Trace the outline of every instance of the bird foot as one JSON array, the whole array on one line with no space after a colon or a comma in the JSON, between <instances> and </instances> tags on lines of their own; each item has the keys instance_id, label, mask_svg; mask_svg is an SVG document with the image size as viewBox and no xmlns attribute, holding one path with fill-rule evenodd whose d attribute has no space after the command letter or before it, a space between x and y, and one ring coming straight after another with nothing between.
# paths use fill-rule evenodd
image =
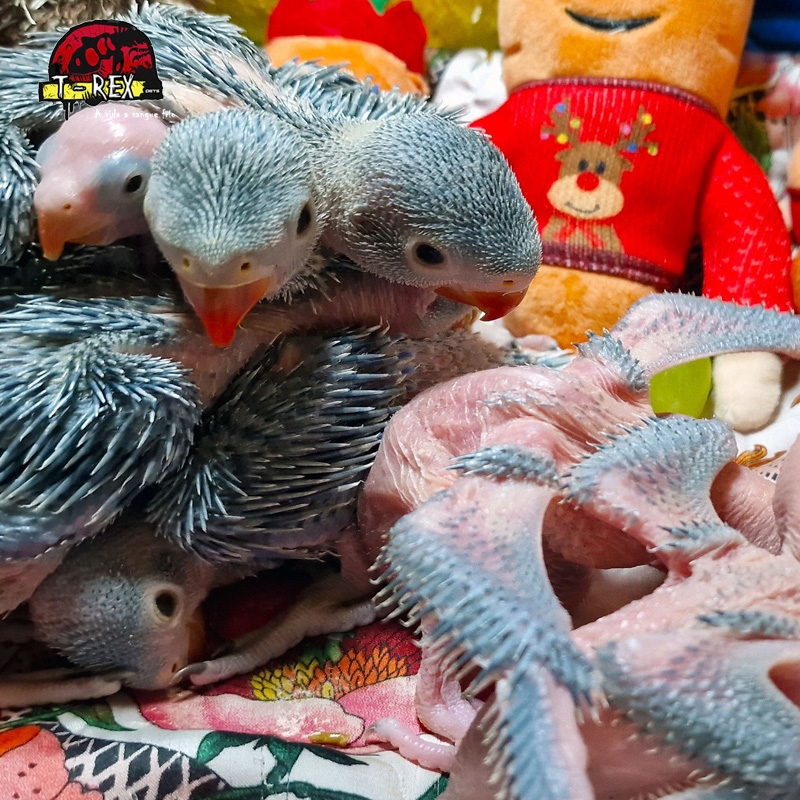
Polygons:
<instances>
[{"instance_id":1,"label":"bird foot","mask_svg":"<svg viewBox=\"0 0 800 800\"><path fill-rule=\"evenodd\" d=\"M87 675L71 669L52 669L27 673L3 675L0 679L0 708L14 708L52 704L59 704L108 696L114 694L120 690L127 673L119 672L102 675Z\"/></svg>"},{"instance_id":2,"label":"bird foot","mask_svg":"<svg viewBox=\"0 0 800 800\"><path fill-rule=\"evenodd\" d=\"M456 747L451 744L433 741L415 733L398 720L391 718L384 718L378 720L371 725L368 731L368 739L389 743L405 758L418 764L424 768L446 772L450 771L456 755Z\"/></svg>"},{"instance_id":3,"label":"bird foot","mask_svg":"<svg viewBox=\"0 0 800 800\"><path fill-rule=\"evenodd\" d=\"M377 615L372 599L337 574L319 581L300 595L297 602L282 616L234 641L229 651L209 660L190 664L177 672L172 681L173 686L188 680L195 685L206 685L248 672L279 656L308 636L347 631L374 621Z\"/></svg>"}]
</instances>

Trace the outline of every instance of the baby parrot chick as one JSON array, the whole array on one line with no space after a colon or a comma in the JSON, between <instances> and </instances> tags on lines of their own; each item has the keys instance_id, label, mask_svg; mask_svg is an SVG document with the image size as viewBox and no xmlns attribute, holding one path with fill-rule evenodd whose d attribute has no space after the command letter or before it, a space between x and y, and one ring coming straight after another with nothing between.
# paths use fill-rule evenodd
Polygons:
<instances>
[{"instance_id":1,"label":"baby parrot chick","mask_svg":"<svg viewBox=\"0 0 800 800\"><path fill-rule=\"evenodd\" d=\"M351 259L360 268L395 282L428 288L444 297L481 308L485 319L500 318L520 302L540 263L541 245L534 216L501 152L485 137L433 112L419 111L389 114L376 120L332 123L332 130L320 137L315 156L326 167L319 180L329 206L329 220L320 237L323 244Z\"/></svg>"},{"instance_id":2,"label":"baby parrot chick","mask_svg":"<svg viewBox=\"0 0 800 800\"><path fill-rule=\"evenodd\" d=\"M295 130L272 115L253 111L239 110L213 113L184 121L173 127L152 159L152 173L144 203L144 212L156 243L172 266L186 297L203 323L213 343L221 347L231 344L237 325L260 299L276 295L305 269L317 239L317 203L314 176L307 146Z\"/></svg>"},{"instance_id":3,"label":"baby parrot chick","mask_svg":"<svg viewBox=\"0 0 800 800\"><path fill-rule=\"evenodd\" d=\"M215 575L215 567L181 549L174 541L155 536L145 525L122 523L71 549L61 566L40 585L29 602L30 613L39 638L66 656L77 666L96 672L125 673L124 682L127 686L156 689L169 686L174 674L188 663L202 641L202 627L197 608L209 590Z\"/></svg>"},{"instance_id":4,"label":"baby parrot chick","mask_svg":"<svg viewBox=\"0 0 800 800\"><path fill-rule=\"evenodd\" d=\"M151 158L167 132L167 126L158 115L136 107L118 103L107 103L94 108L88 107L73 114L38 150L37 160L41 168L41 179L35 191L34 202L43 254L47 259L58 259L66 242L98 245L110 244L120 238L148 232L148 227L141 207L150 174Z\"/></svg>"}]
</instances>

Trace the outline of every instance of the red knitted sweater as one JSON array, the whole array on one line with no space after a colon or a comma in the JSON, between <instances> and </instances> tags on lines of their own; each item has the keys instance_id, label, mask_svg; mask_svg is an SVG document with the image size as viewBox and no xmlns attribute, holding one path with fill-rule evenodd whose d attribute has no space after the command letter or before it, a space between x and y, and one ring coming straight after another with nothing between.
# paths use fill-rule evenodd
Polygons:
<instances>
[{"instance_id":1,"label":"red knitted sweater","mask_svg":"<svg viewBox=\"0 0 800 800\"><path fill-rule=\"evenodd\" d=\"M619 276L667 290L677 288L691 247L699 240L703 251L703 295L748 305L762 304L783 311L794 309L790 277L791 243L782 216L763 172L710 105L690 93L664 85L640 81L578 78L549 80L528 84L515 91L501 108L472 125L485 130L508 159L539 222L544 244L543 262Z\"/></svg>"}]
</instances>

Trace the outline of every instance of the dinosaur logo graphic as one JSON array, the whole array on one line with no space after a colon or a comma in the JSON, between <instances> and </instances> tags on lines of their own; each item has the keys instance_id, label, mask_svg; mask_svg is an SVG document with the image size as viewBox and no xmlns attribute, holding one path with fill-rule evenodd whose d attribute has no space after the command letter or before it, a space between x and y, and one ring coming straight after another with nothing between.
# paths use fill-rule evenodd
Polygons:
<instances>
[{"instance_id":1,"label":"dinosaur logo graphic","mask_svg":"<svg viewBox=\"0 0 800 800\"><path fill-rule=\"evenodd\" d=\"M93 106L103 102L163 98L162 84L157 75L154 52L149 38L130 23L112 20L95 20L72 27L56 44L49 62L49 81L39 82L39 100L62 102L67 119L78 101Z\"/></svg>"},{"instance_id":2,"label":"dinosaur logo graphic","mask_svg":"<svg viewBox=\"0 0 800 800\"><path fill-rule=\"evenodd\" d=\"M569 102L565 99L550 111L551 125L542 127L542 138L555 136L557 143L568 146L556 155L556 159L562 162L558 177L548 190L547 197L555 211L542 233L544 239L572 245L587 246L617 252L624 251L611 219L620 213L625 204L624 195L620 187L623 173L635 167L629 157L643 147L653 156L658 153L658 143L647 138L655 128L650 114L641 105L634 122L621 125L618 141L613 145L598 141L582 141L580 131L582 120L569 114Z\"/></svg>"}]
</instances>

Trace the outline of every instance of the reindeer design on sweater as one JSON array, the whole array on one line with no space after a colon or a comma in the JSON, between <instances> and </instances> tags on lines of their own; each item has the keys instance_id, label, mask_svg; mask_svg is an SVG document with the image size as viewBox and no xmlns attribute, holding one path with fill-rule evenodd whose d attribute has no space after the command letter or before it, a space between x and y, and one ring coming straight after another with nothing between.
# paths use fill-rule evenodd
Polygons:
<instances>
[{"instance_id":1,"label":"reindeer design on sweater","mask_svg":"<svg viewBox=\"0 0 800 800\"><path fill-rule=\"evenodd\" d=\"M550 111L551 125L542 126L542 138L555 137L557 142L568 146L556 155L556 159L562 162L558 177L548 190L546 197L556 210L541 234L544 239L571 245L584 246L616 252L624 251L611 219L620 213L626 200L620 187L623 173L635 167L629 156L645 146L649 155L657 155L659 144L646 138L655 128L651 115L641 105L633 123L626 123L621 126L618 141L612 145L599 141L581 141L580 131L581 119L570 115L568 100L563 100Z\"/></svg>"}]
</instances>

